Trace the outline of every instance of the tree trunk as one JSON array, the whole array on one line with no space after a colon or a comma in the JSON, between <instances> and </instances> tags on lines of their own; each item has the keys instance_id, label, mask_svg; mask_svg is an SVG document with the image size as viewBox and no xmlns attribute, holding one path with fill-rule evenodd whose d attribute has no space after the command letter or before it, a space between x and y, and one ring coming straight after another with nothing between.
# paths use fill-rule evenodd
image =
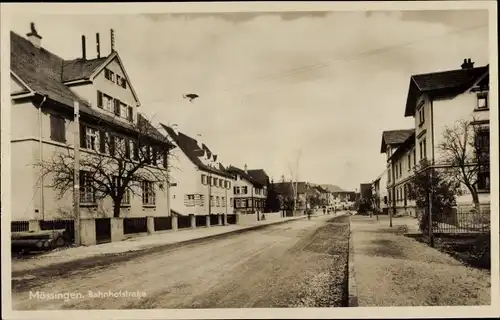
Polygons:
<instances>
[{"instance_id":1,"label":"tree trunk","mask_svg":"<svg viewBox=\"0 0 500 320\"><path fill-rule=\"evenodd\" d=\"M122 199L121 197L118 197L113 199L113 217L115 218L119 218L120 216L121 203Z\"/></svg>"},{"instance_id":2,"label":"tree trunk","mask_svg":"<svg viewBox=\"0 0 500 320\"><path fill-rule=\"evenodd\" d=\"M480 203L479 202L479 198L478 194L476 190L469 190L471 191L471 195L473 200L474 208L476 209L476 213L479 214L481 213Z\"/></svg>"}]
</instances>

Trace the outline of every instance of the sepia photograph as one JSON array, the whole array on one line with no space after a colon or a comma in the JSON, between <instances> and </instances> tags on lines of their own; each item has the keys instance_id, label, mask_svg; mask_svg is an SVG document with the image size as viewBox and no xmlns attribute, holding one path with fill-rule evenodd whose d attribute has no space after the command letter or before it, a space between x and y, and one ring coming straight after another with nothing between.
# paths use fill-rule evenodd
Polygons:
<instances>
[{"instance_id":1,"label":"sepia photograph","mask_svg":"<svg viewBox=\"0 0 500 320\"><path fill-rule=\"evenodd\" d=\"M372 306L409 315L420 307L483 307L487 316L498 306L498 87L496 2L429 2L404 8L403 1L382 7L382 3L348 7L282 3L254 6L250 3L188 5L142 4L72 4L2 5L2 162L2 290L9 315L60 317L68 319L70 310L102 313L81 313L82 319L93 316L118 318L129 312L137 312L133 318L171 317L174 310L173 318L245 318L314 317L307 310L318 310L317 317L351 317ZM149 309L165 312L147 314Z\"/></svg>"}]
</instances>

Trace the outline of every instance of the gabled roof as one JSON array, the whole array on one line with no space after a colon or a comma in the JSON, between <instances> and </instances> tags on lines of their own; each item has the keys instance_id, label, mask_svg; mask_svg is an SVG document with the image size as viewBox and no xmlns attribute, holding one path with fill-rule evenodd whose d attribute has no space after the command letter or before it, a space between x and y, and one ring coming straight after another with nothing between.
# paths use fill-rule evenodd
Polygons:
<instances>
[{"instance_id":1,"label":"gabled roof","mask_svg":"<svg viewBox=\"0 0 500 320\"><path fill-rule=\"evenodd\" d=\"M78 96L63 83L62 76L64 68L65 60L42 47L37 49L30 41L11 31L10 35L11 49L10 55L11 57L11 71L18 77L38 95L47 97L47 99L55 103L61 108L74 109L74 101L79 102L80 112L83 116L87 116L135 132L137 131L135 127L123 121L118 120L111 116L93 109L88 103ZM165 140L163 136L161 141Z\"/></svg>"},{"instance_id":2,"label":"gabled roof","mask_svg":"<svg viewBox=\"0 0 500 320\"><path fill-rule=\"evenodd\" d=\"M313 187L321 193L329 193L329 191L323 188L319 185L317 186Z\"/></svg>"},{"instance_id":3,"label":"gabled roof","mask_svg":"<svg viewBox=\"0 0 500 320\"><path fill-rule=\"evenodd\" d=\"M336 192L344 192L344 190L338 186L337 185L329 184L322 184L321 187L331 193Z\"/></svg>"},{"instance_id":4,"label":"gabled roof","mask_svg":"<svg viewBox=\"0 0 500 320\"><path fill-rule=\"evenodd\" d=\"M286 194L291 193L293 189L292 184L295 185L295 182L276 182L278 183L274 183L274 187L277 193L282 194ZM306 182L298 182L297 185L297 193L300 194L305 194L307 191L307 186Z\"/></svg>"},{"instance_id":5,"label":"gabled roof","mask_svg":"<svg viewBox=\"0 0 500 320\"><path fill-rule=\"evenodd\" d=\"M382 135L382 139L380 152L385 154L387 147L388 146L397 146L403 143L415 133L415 129L401 129L399 130L395 130L383 131Z\"/></svg>"},{"instance_id":6,"label":"gabled roof","mask_svg":"<svg viewBox=\"0 0 500 320\"><path fill-rule=\"evenodd\" d=\"M228 172L234 173L239 175L243 178L251 183L252 185L260 187L263 187L265 184L260 183L259 181L249 174L243 170L234 166L230 165L227 169Z\"/></svg>"},{"instance_id":7,"label":"gabled roof","mask_svg":"<svg viewBox=\"0 0 500 320\"><path fill-rule=\"evenodd\" d=\"M247 170L248 174L258 181L263 185L267 185L267 184L269 181L269 177L266 172L262 169L253 169L251 170Z\"/></svg>"},{"instance_id":8,"label":"gabled roof","mask_svg":"<svg viewBox=\"0 0 500 320\"><path fill-rule=\"evenodd\" d=\"M407 100L405 111L405 116L414 116L418 97L423 93L428 93L434 97L445 95L457 95L463 93L480 77L489 72L489 65L475 68L453 70L438 72L413 75L410 78Z\"/></svg>"},{"instance_id":9,"label":"gabled roof","mask_svg":"<svg viewBox=\"0 0 500 320\"><path fill-rule=\"evenodd\" d=\"M203 156L208 148L204 144L205 148L201 149L200 148L197 141L187 135L180 132L177 133L174 129L170 127L160 123L161 126L165 129L168 134L181 150L196 167L203 171L209 172L223 176L233 179L234 177L231 173L226 170L220 163L213 167L208 166L201 161L199 157Z\"/></svg>"},{"instance_id":10,"label":"gabled roof","mask_svg":"<svg viewBox=\"0 0 500 320\"><path fill-rule=\"evenodd\" d=\"M62 79L63 82L68 82L85 79L90 79L90 77L99 67L105 63L108 57L100 57L102 58L89 59L91 60L79 58L74 60L66 61L65 60L63 64Z\"/></svg>"}]
</instances>

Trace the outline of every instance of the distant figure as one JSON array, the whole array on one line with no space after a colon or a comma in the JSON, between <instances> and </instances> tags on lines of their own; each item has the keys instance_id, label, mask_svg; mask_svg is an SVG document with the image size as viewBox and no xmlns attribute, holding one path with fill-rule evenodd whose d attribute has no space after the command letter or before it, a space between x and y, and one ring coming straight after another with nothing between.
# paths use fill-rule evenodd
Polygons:
<instances>
[{"instance_id":1,"label":"distant figure","mask_svg":"<svg viewBox=\"0 0 500 320\"><path fill-rule=\"evenodd\" d=\"M312 219L311 218L311 212L309 209L307 212L308 220Z\"/></svg>"}]
</instances>

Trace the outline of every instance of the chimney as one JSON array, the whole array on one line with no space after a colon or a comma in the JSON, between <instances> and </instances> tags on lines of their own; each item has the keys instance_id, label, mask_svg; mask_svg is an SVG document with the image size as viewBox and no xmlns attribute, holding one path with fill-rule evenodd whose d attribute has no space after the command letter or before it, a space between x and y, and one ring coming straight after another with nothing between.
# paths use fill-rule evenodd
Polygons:
<instances>
[{"instance_id":1,"label":"chimney","mask_svg":"<svg viewBox=\"0 0 500 320\"><path fill-rule=\"evenodd\" d=\"M469 57L468 59L464 59L463 64L461 66L462 69L472 69L474 66L474 61L473 63Z\"/></svg>"},{"instance_id":2,"label":"chimney","mask_svg":"<svg viewBox=\"0 0 500 320\"><path fill-rule=\"evenodd\" d=\"M32 44L32 45L38 49L41 47L41 41L42 37L38 34L35 28L35 24L32 22L31 21L30 27L31 31L27 34L28 39Z\"/></svg>"},{"instance_id":3,"label":"chimney","mask_svg":"<svg viewBox=\"0 0 500 320\"><path fill-rule=\"evenodd\" d=\"M86 60L86 39L84 35L83 34L81 38L82 40L82 59L85 60Z\"/></svg>"},{"instance_id":4,"label":"chimney","mask_svg":"<svg viewBox=\"0 0 500 320\"><path fill-rule=\"evenodd\" d=\"M97 58L100 58L100 46L99 33L96 33L96 46L97 54Z\"/></svg>"},{"instance_id":5,"label":"chimney","mask_svg":"<svg viewBox=\"0 0 500 320\"><path fill-rule=\"evenodd\" d=\"M115 46L114 43L115 45L114 30L112 29L110 29L110 37L111 43L110 41L111 52L112 54L115 50Z\"/></svg>"},{"instance_id":6,"label":"chimney","mask_svg":"<svg viewBox=\"0 0 500 320\"><path fill-rule=\"evenodd\" d=\"M247 173L248 173L248 168L246 163L244 167L244 172Z\"/></svg>"}]
</instances>

